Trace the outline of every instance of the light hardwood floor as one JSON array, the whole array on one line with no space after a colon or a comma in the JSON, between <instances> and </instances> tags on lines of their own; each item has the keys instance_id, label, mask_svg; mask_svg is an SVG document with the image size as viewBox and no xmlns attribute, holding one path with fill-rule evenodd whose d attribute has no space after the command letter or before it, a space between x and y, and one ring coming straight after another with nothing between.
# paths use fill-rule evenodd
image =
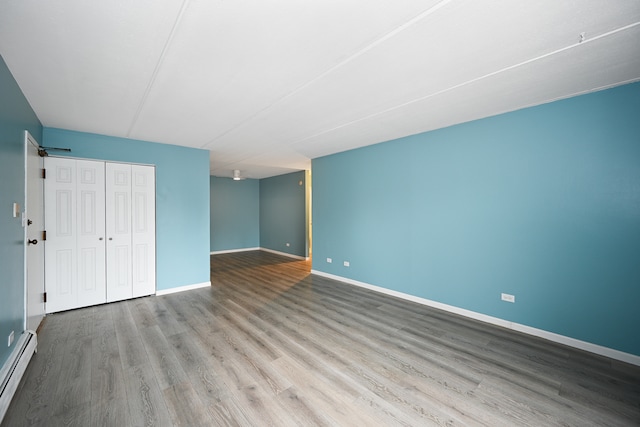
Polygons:
<instances>
[{"instance_id":1,"label":"light hardwood floor","mask_svg":"<svg viewBox=\"0 0 640 427\"><path fill-rule=\"evenodd\" d=\"M640 426L640 368L309 274L309 263L258 251L211 256L212 287L158 297L148 297L47 316L39 335L39 348L1 425L156 426L389 426L468 425L503 426L590 425Z\"/></svg>"}]
</instances>

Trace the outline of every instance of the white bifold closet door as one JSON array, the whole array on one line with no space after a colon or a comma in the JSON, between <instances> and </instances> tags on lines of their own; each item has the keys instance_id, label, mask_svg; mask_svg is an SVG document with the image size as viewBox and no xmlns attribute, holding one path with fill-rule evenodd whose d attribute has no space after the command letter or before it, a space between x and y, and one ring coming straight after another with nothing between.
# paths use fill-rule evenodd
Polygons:
<instances>
[{"instance_id":1,"label":"white bifold closet door","mask_svg":"<svg viewBox=\"0 0 640 427\"><path fill-rule=\"evenodd\" d=\"M47 239L45 243L45 280L47 295L46 309L48 313L153 294L155 290L155 167L149 166L58 158L45 158L45 167L47 174L45 181L45 227L47 231Z\"/></svg>"},{"instance_id":2,"label":"white bifold closet door","mask_svg":"<svg viewBox=\"0 0 640 427\"><path fill-rule=\"evenodd\" d=\"M155 206L155 171L153 167L126 164L106 163L106 203L107 207L106 224L107 246L107 301L111 302L155 293L155 211L150 207Z\"/></svg>"},{"instance_id":3,"label":"white bifold closet door","mask_svg":"<svg viewBox=\"0 0 640 427\"><path fill-rule=\"evenodd\" d=\"M150 166L132 165L132 216L132 257L133 263L132 286L133 298L153 294L156 290L156 243L155 202L155 168Z\"/></svg>"},{"instance_id":4,"label":"white bifold closet door","mask_svg":"<svg viewBox=\"0 0 640 427\"><path fill-rule=\"evenodd\" d=\"M106 218L107 254L107 301L109 302L132 298L132 262L131 248L132 244L131 237L131 165L106 163L106 180L107 184L106 203L108 212Z\"/></svg>"},{"instance_id":5,"label":"white bifold closet door","mask_svg":"<svg viewBox=\"0 0 640 427\"><path fill-rule=\"evenodd\" d=\"M45 283L47 295L46 309L48 313L97 304L105 302L106 289L105 270L105 185L104 162L53 158L45 158L45 167L47 174L45 181L45 228L47 232L47 239L45 243Z\"/></svg>"}]
</instances>

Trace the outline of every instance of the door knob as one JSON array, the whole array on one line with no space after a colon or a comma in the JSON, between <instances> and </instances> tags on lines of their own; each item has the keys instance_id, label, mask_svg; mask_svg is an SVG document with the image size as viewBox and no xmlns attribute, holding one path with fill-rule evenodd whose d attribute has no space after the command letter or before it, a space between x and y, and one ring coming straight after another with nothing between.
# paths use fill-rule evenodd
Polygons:
<instances>
[{"instance_id":1,"label":"door knob","mask_svg":"<svg viewBox=\"0 0 640 427\"><path fill-rule=\"evenodd\" d=\"M28 242L28 244L31 244L36 245L38 242L38 240L34 239L33 240L29 239Z\"/></svg>"}]
</instances>

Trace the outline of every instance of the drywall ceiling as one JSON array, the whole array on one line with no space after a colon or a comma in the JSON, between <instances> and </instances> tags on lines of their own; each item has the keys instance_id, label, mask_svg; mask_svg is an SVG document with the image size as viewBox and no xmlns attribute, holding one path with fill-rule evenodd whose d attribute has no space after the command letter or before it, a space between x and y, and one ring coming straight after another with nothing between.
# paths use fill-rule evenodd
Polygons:
<instances>
[{"instance_id":1,"label":"drywall ceiling","mask_svg":"<svg viewBox=\"0 0 640 427\"><path fill-rule=\"evenodd\" d=\"M0 0L0 52L44 126L209 149L212 175L231 176L234 168L251 178L262 178L311 167L309 159L639 80L640 80L640 0L539 0L535 1L477 0L384 0L136 0L87 1L83 0Z\"/></svg>"}]
</instances>

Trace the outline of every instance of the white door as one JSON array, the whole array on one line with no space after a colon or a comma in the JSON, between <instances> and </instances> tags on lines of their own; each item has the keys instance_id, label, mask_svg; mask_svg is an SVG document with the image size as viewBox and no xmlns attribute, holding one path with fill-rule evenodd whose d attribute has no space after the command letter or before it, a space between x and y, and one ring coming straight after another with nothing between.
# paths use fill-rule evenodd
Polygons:
<instances>
[{"instance_id":1,"label":"white door","mask_svg":"<svg viewBox=\"0 0 640 427\"><path fill-rule=\"evenodd\" d=\"M131 221L131 164L106 163L106 225L107 247L106 261L107 301L112 302L132 298L132 244Z\"/></svg>"},{"instance_id":2,"label":"white door","mask_svg":"<svg viewBox=\"0 0 640 427\"><path fill-rule=\"evenodd\" d=\"M42 239L42 233L44 229L44 212L43 203L44 199L42 174L43 162L38 153L39 145L27 130L25 133L25 215L24 219L25 223L25 307L26 311L25 320L25 329L36 331L44 316L45 311L44 298L44 243Z\"/></svg>"},{"instance_id":3,"label":"white door","mask_svg":"<svg viewBox=\"0 0 640 427\"><path fill-rule=\"evenodd\" d=\"M132 165L132 237L133 259L133 297L150 295L155 293L155 189L155 168L151 166Z\"/></svg>"},{"instance_id":4,"label":"white door","mask_svg":"<svg viewBox=\"0 0 640 427\"><path fill-rule=\"evenodd\" d=\"M49 313L103 303L106 301L105 275L104 204L104 162L47 157L45 161L46 176L45 183L45 228L47 232L47 239L45 243L45 283L47 294L46 311Z\"/></svg>"},{"instance_id":5,"label":"white door","mask_svg":"<svg viewBox=\"0 0 640 427\"><path fill-rule=\"evenodd\" d=\"M77 266L76 217L77 213L76 204L76 176L75 160L52 158L45 158L46 177L44 185L45 189L45 228L47 232L47 238L45 246L45 285L47 293L46 312L50 313L70 309L77 307Z\"/></svg>"},{"instance_id":6,"label":"white door","mask_svg":"<svg viewBox=\"0 0 640 427\"><path fill-rule=\"evenodd\" d=\"M78 292L77 306L81 307L104 303L106 299L105 254L105 167L103 162L96 161L76 160L76 169L77 219L76 223L77 231L77 263L78 273L77 280Z\"/></svg>"}]
</instances>

